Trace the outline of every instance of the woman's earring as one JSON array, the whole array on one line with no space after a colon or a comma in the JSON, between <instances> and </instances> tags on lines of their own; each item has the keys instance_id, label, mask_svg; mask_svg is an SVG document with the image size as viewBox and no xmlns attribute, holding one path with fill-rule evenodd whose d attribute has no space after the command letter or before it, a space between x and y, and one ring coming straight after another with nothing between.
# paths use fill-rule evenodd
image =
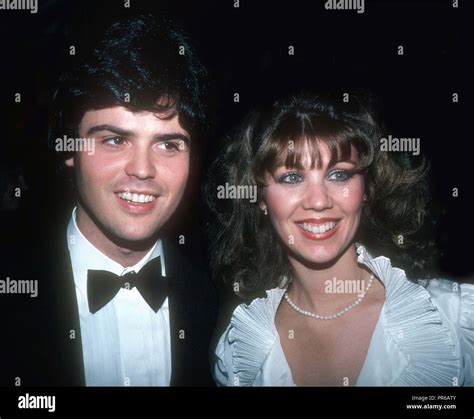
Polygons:
<instances>
[{"instance_id":1,"label":"woman's earring","mask_svg":"<svg viewBox=\"0 0 474 419\"><path fill-rule=\"evenodd\" d=\"M263 209L264 215L267 215L268 213L267 209L265 206Z\"/></svg>"}]
</instances>

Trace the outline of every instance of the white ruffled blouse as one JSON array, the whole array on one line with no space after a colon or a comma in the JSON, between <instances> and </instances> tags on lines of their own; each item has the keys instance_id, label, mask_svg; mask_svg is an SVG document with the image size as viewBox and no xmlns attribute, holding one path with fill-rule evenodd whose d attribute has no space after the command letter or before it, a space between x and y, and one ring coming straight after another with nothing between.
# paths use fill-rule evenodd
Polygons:
<instances>
[{"instance_id":1,"label":"white ruffled blouse","mask_svg":"<svg viewBox=\"0 0 474 419\"><path fill-rule=\"evenodd\" d=\"M404 271L392 266L389 259L383 256L373 258L361 244L357 249L359 262L372 271L385 285L385 302L374 330L363 366L355 386L474 386L474 285L458 283L442 279L434 279L416 284L407 279ZM285 290L280 288L275 288L267 292L267 297L253 300L250 305L242 304L235 309L229 325L219 341L215 355L214 377L218 385L227 386L295 386L289 366L283 351L275 324L275 316Z\"/></svg>"}]
</instances>

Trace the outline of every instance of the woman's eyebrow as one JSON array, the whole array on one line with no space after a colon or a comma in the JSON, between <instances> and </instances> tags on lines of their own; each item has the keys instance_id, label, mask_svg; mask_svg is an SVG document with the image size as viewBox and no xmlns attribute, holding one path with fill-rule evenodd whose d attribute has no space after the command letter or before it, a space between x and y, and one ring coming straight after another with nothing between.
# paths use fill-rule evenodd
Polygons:
<instances>
[{"instance_id":1,"label":"woman's eyebrow","mask_svg":"<svg viewBox=\"0 0 474 419\"><path fill-rule=\"evenodd\" d=\"M356 162L350 159L341 159L336 161L330 166L333 167L335 165L339 163L348 163L353 165L356 166L357 164Z\"/></svg>"}]
</instances>

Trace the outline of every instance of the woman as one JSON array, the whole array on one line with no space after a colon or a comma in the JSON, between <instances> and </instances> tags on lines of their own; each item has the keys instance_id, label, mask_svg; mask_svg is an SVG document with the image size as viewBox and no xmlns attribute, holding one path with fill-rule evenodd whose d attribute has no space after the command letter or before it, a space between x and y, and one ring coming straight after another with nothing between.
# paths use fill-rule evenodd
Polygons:
<instances>
[{"instance_id":1,"label":"woman","mask_svg":"<svg viewBox=\"0 0 474 419\"><path fill-rule=\"evenodd\" d=\"M221 386L457 386L474 384L474 286L434 278L421 286L416 279L408 279L404 270L394 267L387 256L373 257L378 252L403 255L396 260L407 262L412 257L412 266L424 267L416 256L424 248L412 238L422 225L429 197L425 179L426 164L415 166L405 155L384 151L381 145L382 131L366 104L352 96L346 104L341 96L312 96L296 95L263 111L253 113L230 139L221 155L212 167L208 196L215 223L212 233L212 261L216 275L232 286L236 294L250 299L235 309L216 349L215 380ZM258 188L257 204L245 199L218 200L215 191L218 183Z\"/></svg>"}]
</instances>

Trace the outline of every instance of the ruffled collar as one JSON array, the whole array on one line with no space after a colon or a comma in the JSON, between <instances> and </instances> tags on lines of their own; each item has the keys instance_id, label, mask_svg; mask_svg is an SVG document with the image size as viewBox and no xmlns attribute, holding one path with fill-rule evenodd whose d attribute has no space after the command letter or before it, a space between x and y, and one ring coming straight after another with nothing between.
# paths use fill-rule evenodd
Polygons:
<instances>
[{"instance_id":1,"label":"ruffled collar","mask_svg":"<svg viewBox=\"0 0 474 419\"><path fill-rule=\"evenodd\" d=\"M367 267L385 286L385 302L371 340L366 358L358 378L356 385L367 386L373 385L388 386L454 386L453 378L460 376L459 348L451 331L443 322L440 313L431 300L430 294L425 288L408 280L403 269L392 267L390 260L385 256L372 257L363 245L357 245L358 263ZM253 300L250 305L242 304L237 307L232 317L229 333L229 341L232 347L234 376L240 386L252 386L256 378L269 354L276 345L282 352L275 324L275 316L285 291L282 287L267 291L267 297ZM394 367L387 369L387 363Z\"/></svg>"}]
</instances>

